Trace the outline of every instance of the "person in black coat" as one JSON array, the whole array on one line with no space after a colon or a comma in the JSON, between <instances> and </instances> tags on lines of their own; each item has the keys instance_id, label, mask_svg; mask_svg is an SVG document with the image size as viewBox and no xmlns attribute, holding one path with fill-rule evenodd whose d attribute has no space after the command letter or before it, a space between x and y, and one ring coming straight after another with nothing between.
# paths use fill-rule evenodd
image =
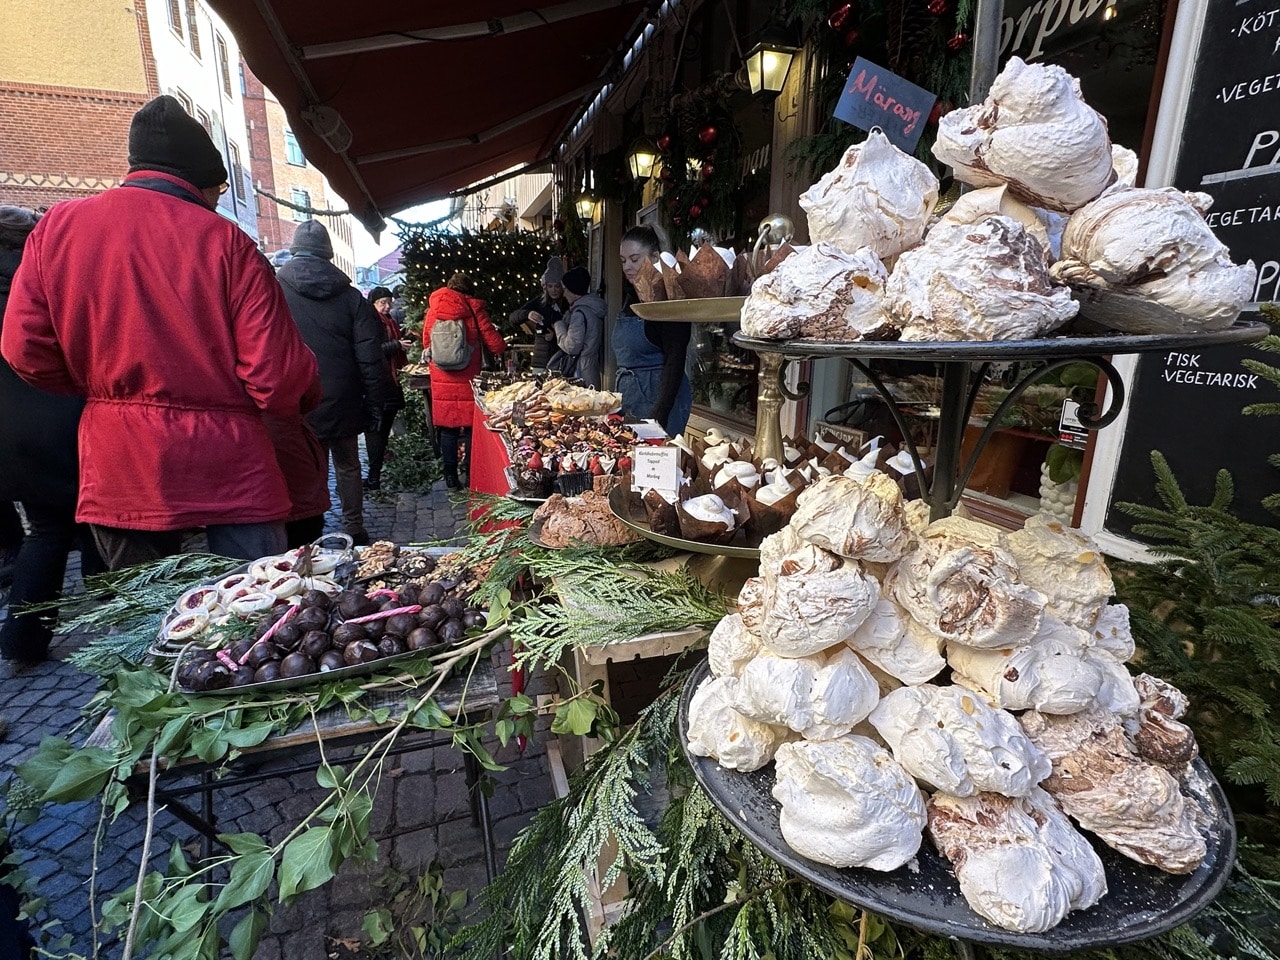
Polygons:
<instances>
[{"instance_id":1,"label":"person in black coat","mask_svg":"<svg viewBox=\"0 0 1280 960\"><path fill-rule=\"evenodd\" d=\"M563 282L565 269L561 257L550 257L542 279L543 293L511 313L510 318L513 325L533 337L532 369L536 372L545 372L548 362L557 350L555 326L568 311L568 304L565 298Z\"/></svg>"},{"instance_id":2,"label":"person in black coat","mask_svg":"<svg viewBox=\"0 0 1280 960\"><path fill-rule=\"evenodd\" d=\"M85 401L81 398L48 394L23 382L6 362L0 359L0 502L20 501L31 531L21 542L13 571L9 616L0 630L0 658L28 663L45 661L57 619L56 612L24 612L24 607L56 600L62 590L69 551L78 547L82 552L82 571L87 577L104 569L86 528L74 522L78 488L78 424ZM0 206L0 326L26 238L37 222L36 214L22 207Z\"/></svg>"},{"instance_id":3,"label":"person in black coat","mask_svg":"<svg viewBox=\"0 0 1280 960\"><path fill-rule=\"evenodd\" d=\"M290 249L294 257L279 270L277 276L303 338L318 359L323 399L306 418L324 445L333 464L345 531L360 545L370 542L363 521L363 487L359 457L359 438L384 407L393 390L382 348L382 326L374 311L349 278L332 263L333 251L328 232L319 221L304 221L296 230Z\"/></svg>"}]
</instances>

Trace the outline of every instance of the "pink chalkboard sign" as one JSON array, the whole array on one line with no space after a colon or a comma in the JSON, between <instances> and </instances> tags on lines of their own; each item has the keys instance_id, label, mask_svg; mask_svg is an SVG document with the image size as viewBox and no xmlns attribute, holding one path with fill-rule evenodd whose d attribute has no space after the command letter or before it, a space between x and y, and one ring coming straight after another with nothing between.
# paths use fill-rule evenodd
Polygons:
<instances>
[{"instance_id":1,"label":"pink chalkboard sign","mask_svg":"<svg viewBox=\"0 0 1280 960\"><path fill-rule=\"evenodd\" d=\"M930 92L859 56L854 63L833 116L865 130L880 127L892 143L909 154L913 151L924 129L930 112L937 98Z\"/></svg>"}]
</instances>

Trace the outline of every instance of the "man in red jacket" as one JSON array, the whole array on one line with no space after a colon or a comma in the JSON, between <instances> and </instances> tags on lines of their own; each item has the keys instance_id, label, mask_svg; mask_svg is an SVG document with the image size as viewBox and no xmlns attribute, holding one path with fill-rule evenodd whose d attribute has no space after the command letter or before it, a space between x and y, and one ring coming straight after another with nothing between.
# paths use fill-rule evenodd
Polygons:
<instances>
[{"instance_id":1,"label":"man in red jacket","mask_svg":"<svg viewBox=\"0 0 1280 960\"><path fill-rule=\"evenodd\" d=\"M201 125L172 97L160 96L136 113L129 133L129 172L121 186L92 197L56 204L32 233L13 284L0 342L0 352L22 379L49 392L80 395L88 400L79 426L80 484L76 519L91 524L102 554L112 570L178 552L184 529L205 527L212 552L247 559L283 551L290 498L261 415L294 416L313 407L320 397L316 362L297 331L278 283L250 237L213 210L228 178L221 155Z\"/></svg>"}]
</instances>

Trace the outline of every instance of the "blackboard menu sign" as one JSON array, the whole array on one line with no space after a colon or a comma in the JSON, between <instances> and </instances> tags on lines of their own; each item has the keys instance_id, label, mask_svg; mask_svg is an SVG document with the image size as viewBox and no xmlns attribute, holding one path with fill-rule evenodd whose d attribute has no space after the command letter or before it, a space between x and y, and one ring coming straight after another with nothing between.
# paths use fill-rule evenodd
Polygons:
<instances>
[{"instance_id":1,"label":"blackboard menu sign","mask_svg":"<svg viewBox=\"0 0 1280 960\"><path fill-rule=\"evenodd\" d=\"M1202 191L1215 198L1208 221L1238 262L1252 259L1259 271L1255 302L1280 300L1280 3L1275 0L1213 0L1208 6L1173 181L1180 189ZM1235 480L1234 512L1248 521L1277 526L1280 520L1260 507L1261 498L1280 490L1280 472L1266 462L1269 454L1280 453L1280 422L1274 417L1243 416L1242 407L1251 403L1280 401L1280 392L1268 382L1251 374L1240 363L1244 357L1269 358L1249 347L1219 347L1212 350L1146 355L1138 363L1106 529L1132 537L1133 518L1115 508L1117 501L1158 505L1150 462L1151 450L1163 452L1191 503L1209 502L1217 470L1226 466Z\"/></svg>"}]
</instances>

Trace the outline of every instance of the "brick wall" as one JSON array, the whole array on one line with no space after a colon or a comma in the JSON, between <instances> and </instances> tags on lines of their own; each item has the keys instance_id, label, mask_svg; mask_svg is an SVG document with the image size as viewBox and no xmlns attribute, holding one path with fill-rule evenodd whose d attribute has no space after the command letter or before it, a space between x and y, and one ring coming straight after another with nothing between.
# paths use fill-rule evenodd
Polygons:
<instances>
[{"instance_id":1,"label":"brick wall","mask_svg":"<svg viewBox=\"0 0 1280 960\"><path fill-rule=\"evenodd\" d=\"M0 188L4 202L39 207L70 198L92 195L118 183L127 169L127 136L132 115L147 101L145 96L37 85L1 84L0 89Z\"/></svg>"},{"instance_id":2,"label":"brick wall","mask_svg":"<svg viewBox=\"0 0 1280 960\"><path fill-rule=\"evenodd\" d=\"M266 101L267 94L263 85L242 61L245 86L243 98L247 129L246 134L249 147L249 167L255 187L272 194L276 194ZM257 212L260 245L264 251L273 252L287 245L282 239L281 222L276 213L276 205L255 193L254 200Z\"/></svg>"}]
</instances>

